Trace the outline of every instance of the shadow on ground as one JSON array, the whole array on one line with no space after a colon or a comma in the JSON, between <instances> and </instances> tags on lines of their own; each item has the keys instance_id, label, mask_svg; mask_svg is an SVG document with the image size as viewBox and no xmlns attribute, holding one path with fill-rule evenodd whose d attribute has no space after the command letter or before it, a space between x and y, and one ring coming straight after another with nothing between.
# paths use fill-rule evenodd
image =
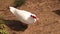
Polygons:
<instances>
[{"instance_id":1,"label":"shadow on ground","mask_svg":"<svg viewBox=\"0 0 60 34\"><path fill-rule=\"evenodd\" d=\"M23 25L20 21L14 20L3 20L8 27L13 30L18 31L23 31L27 29L29 27L27 25Z\"/></svg>"},{"instance_id":2,"label":"shadow on ground","mask_svg":"<svg viewBox=\"0 0 60 34\"><path fill-rule=\"evenodd\" d=\"M53 12L60 16L60 10L54 10Z\"/></svg>"}]
</instances>

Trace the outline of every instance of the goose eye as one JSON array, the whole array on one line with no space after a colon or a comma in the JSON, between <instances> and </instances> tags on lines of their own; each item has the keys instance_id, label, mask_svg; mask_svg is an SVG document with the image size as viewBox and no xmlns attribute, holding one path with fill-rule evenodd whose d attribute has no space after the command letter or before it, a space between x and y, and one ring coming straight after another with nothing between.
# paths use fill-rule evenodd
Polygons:
<instances>
[{"instance_id":1,"label":"goose eye","mask_svg":"<svg viewBox=\"0 0 60 34\"><path fill-rule=\"evenodd\" d=\"M36 19L36 16L32 15L31 16L31 17Z\"/></svg>"}]
</instances>

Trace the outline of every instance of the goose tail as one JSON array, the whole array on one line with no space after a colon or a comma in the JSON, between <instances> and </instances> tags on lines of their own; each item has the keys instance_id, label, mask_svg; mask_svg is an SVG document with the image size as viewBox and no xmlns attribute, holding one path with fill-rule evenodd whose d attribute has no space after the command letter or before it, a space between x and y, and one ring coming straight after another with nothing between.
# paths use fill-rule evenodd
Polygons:
<instances>
[{"instance_id":1,"label":"goose tail","mask_svg":"<svg viewBox=\"0 0 60 34\"><path fill-rule=\"evenodd\" d=\"M14 13L16 10L17 9L13 7L9 7L10 11L14 14Z\"/></svg>"}]
</instances>

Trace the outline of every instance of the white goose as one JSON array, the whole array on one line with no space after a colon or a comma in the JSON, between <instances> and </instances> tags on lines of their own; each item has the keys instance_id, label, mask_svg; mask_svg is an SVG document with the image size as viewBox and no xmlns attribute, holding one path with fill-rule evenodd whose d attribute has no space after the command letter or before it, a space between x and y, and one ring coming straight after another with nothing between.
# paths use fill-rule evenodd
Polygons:
<instances>
[{"instance_id":1,"label":"white goose","mask_svg":"<svg viewBox=\"0 0 60 34\"><path fill-rule=\"evenodd\" d=\"M30 12L24 10L20 10L13 7L9 7L11 12L18 18L18 21L19 19L22 23L27 24L31 24L36 22L37 18L35 14L33 14Z\"/></svg>"}]
</instances>

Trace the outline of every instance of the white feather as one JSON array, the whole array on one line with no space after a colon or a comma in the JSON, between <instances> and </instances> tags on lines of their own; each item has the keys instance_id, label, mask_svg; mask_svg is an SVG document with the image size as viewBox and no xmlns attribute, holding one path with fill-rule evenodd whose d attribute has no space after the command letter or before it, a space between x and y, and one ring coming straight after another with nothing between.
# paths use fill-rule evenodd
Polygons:
<instances>
[{"instance_id":1,"label":"white feather","mask_svg":"<svg viewBox=\"0 0 60 34\"><path fill-rule=\"evenodd\" d=\"M13 7L9 7L11 12L22 22L26 24L31 24L35 22L37 20L35 19L30 17L30 15L36 15L24 10L20 10Z\"/></svg>"}]
</instances>

